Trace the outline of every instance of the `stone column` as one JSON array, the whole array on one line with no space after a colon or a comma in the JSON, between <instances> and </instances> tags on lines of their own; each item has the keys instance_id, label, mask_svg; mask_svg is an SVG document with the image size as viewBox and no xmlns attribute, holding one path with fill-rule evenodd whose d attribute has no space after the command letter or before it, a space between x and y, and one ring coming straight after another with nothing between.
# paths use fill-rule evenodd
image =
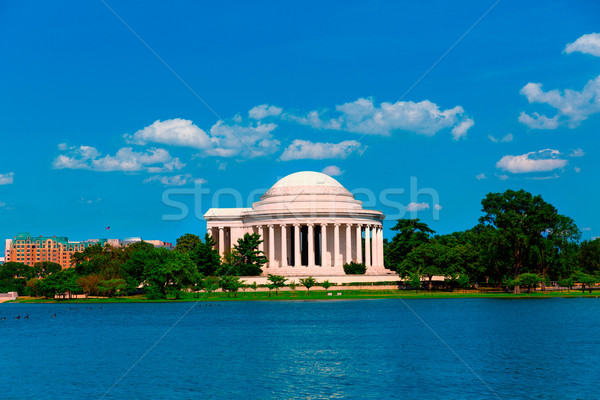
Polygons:
<instances>
[{"instance_id":1,"label":"stone column","mask_svg":"<svg viewBox=\"0 0 600 400\"><path fill-rule=\"evenodd\" d=\"M384 253L383 234L383 226L380 226L379 231L379 264L382 268L384 265Z\"/></svg>"},{"instance_id":2,"label":"stone column","mask_svg":"<svg viewBox=\"0 0 600 400\"><path fill-rule=\"evenodd\" d=\"M374 257L374 261L373 265L378 266L380 265L380 229L377 225L374 229Z\"/></svg>"},{"instance_id":3,"label":"stone column","mask_svg":"<svg viewBox=\"0 0 600 400\"><path fill-rule=\"evenodd\" d=\"M314 239L314 224L310 223L312 224L308 224L308 266L310 267L314 267L315 265Z\"/></svg>"},{"instance_id":4,"label":"stone column","mask_svg":"<svg viewBox=\"0 0 600 400\"><path fill-rule=\"evenodd\" d=\"M329 266L330 262L329 258L327 254L327 224L321 224L321 267L325 267Z\"/></svg>"},{"instance_id":5,"label":"stone column","mask_svg":"<svg viewBox=\"0 0 600 400\"><path fill-rule=\"evenodd\" d=\"M340 265L339 260L340 247L339 234L339 224L336 223L334 226L334 244L333 257L334 263L333 261L334 266L338 266Z\"/></svg>"},{"instance_id":6,"label":"stone column","mask_svg":"<svg viewBox=\"0 0 600 400\"><path fill-rule=\"evenodd\" d=\"M365 263L366 267L370 267L371 265L371 253L370 232L370 226L366 224L365 229Z\"/></svg>"},{"instance_id":7,"label":"stone column","mask_svg":"<svg viewBox=\"0 0 600 400\"><path fill-rule=\"evenodd\" d=\"M299 267L301 266L301 262L300 241L300 225L298 224L294 224L294 265L295 267Z\"/></svg>"},{"instance_id":8,"label":"stone column","mask_svg":"<svg viewBox=\"0 0 600 400\"><path fill-rule=\"evenodd\" d=\"M274 226L272 225L268 225L269 231L269 239L268 254L269 252L268 261L268 267L272 269L275 265L274 238Z\"/></svg>"},{"instance_id":9,"label":"stone column","mask_svg":"<svg viewBox=\"0 0 600 400\"><path fill-rule=\"evenodd\" d=\"M262 241L259 245L259 250L263 252L264 254L265 248L265 242L264 231L263 226L258 226L258 233Z\"/></svg>"},{"instance_id":10,"label":"stone column","mask_svg":"<svg viewBox=\"0 0 600 400\"><path fill-rule=\"evenodd\" d=\"M287 257L287 238L286 225L282 224L284 225L280 225L281 231L281 263L280 267L286 267L288 266Z\"/></svg>"},{"instance_id":11,"label":"stone column","mask_svg":"<svg viewBox=\"0 0 600 400\"><path fill-rule=\"evenodd\" d=\"M351 243L352 245L351 234L351 224L346 224L345 232L346 234L346 250L345 254L346 258L345 259L345 263L348 263L352 261L352 248Z\"/></svg>"},{"instance_id":12,"label":"stone column","mask_svg":"<svg viewBox=\"0 0 600 400\"><path fill-rule=\"evenodd\" d=\"M224 227L218 227L219 231L218 246L219 250L219 254L222 258L223 257L225 248L224 249L225 240L225 236Z\"/></svg>"},{"instance_id":13,"label":"stone column","mask_svg":"<svg viewBox=\"0 0 600 400\"><path fill-rule=\"evenodd\" d=\"M362 263L362 236L361 225L357 225L356 228L356 253L357 263Z\"/></svg>"}]
</instances>

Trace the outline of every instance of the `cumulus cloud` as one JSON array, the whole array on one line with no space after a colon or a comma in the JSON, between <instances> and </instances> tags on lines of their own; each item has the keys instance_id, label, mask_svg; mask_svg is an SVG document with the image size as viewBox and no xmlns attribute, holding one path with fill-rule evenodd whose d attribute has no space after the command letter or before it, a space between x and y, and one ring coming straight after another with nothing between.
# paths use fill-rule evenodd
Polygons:
<instances>
[{"instance_id":1,"label":"cumulus cloud","mask_svg":"<svg viewBox=\"0 0 600 400\"><path fill-rule=\"evenodd\" d=\"M483 180L487 179L487 178L485 173L480 173L482 174L479 174L475 176L477 180Z\"/></svg>"},{"instance_id":2,"label":"cumulus cloud","mask_svg":"<svg viewBox=\"0 0 600 400\"><path fill-rule=\"evenodd\" d=\"M532 115L522 112L519 117L519 121L533 129L555 129L560 126L566 126L570 128L574 128L592 115L600 112L600 75L587 83L581 91L567 89L563 92L556 90L543 91L541 83L528 83L521 89L520 93L527 97L529 103L535 103L546 104L556 109L556 115L552 117L548 117L534 112Z\"/></svg>"},{"instance_id":3,"label":"cumulus cloud","mask_svg":"<svg viewBox=\"0 0 600 400\"><path fill-rule=\"evenodd\" d=\"M13 184L14 177L14 173L13 172L9 172L4 174L0 173L0 185L4 185Z\"/></svg>"},{"instance_id":4,"label":"cumulus cloud","mask_svg":"<svg viewBox=\"0 0 600 400\"><path fill-rule=\"evenodd\" d=\"M405 207L406 211L412 212L413 211L419 211L427 209L431 208L430 207L428 203L422 202L421 203L411 202Z\"/></svg>"},{"instance_id":5,"label":"cumulus cloud","mask_svg":"<svg viewBox=\"0 0 600 400\"><path fill-rule=\"evenodd\" d=\"M303 159L312 159L316 160L325 159L344 159L352 153L356 152L360 154L364 151L365 147L357 141L353 140L349 140L338 143L333 143L313 142L305 140L296 139L286 148L280 158L283 161Z\"/></svg>"},{"instance_id":6,"label":"cumulus cloud","mask_svg":"<svg viewBox=\"0 0 600 400\"><path fill-rule=\"evenodd\" d=\"M330 176L339 176L343 174L343 172L339 167L332 165L333 166L328 166L323 169L322 172L323 173Z\"/></svg>"},{"instance_id":7,"label":"cumulus cloud","mask_svg":"<svg viewBox=\"0 0 600 400\"><path fill-rule=\"evenodd\" d=\"M152 124L136 132L132 135L125 135L126 140L131 144L144 145L148 143L156 143L173 146L178 146L189 147L199 149L206 149L211 147L211 141L206 132L197 126L191 121L178 118L162 121L157 120Z\"/></svg>"},{"instance_id":8,"label":"cumulus cloud","mask_svg":"<svg viewBox=\"0 0 600 400\"><path fill-rule=\"evenodd\" d=\"M462 117L464 110L459 106L449 109L441 109L436 103L426 100L420 102L402 101L395 103L382 102L378 105L370 98L360 98L355 101L335 106L335 110L311 111L304 115L284 114L283 118L318 129L340 130L362 134L389 135L395 131L409 131L431 136L443 129L452 128L452 133L455 139L463 137L474 123L470 118Z\"/></svg>"},{"instance_id":9,"label":"cumulus cloud","mask_svg":"<svg viewBox=\"0 0 600 400\"><path fill-rule=\"evenodd\" d=\"M558 150L546 149L543 150L531 152L521 155L507 155L503 157L497 162L496 167L499 169L513 173L546 172L564 168L568 160L560 158L560 153Z\"/></svg>"},{"instance_id":10,"label":"cumulus cloud","mask_svg":"<svg viewBox=\"0 0 600 400\"><path fill-rule=\"evenodd\" d=\"M506 142L511 142L513 139L513 135L510 133L509 133L503 137L499 138L494 137L493 135L489 134L488 137L493 143Z\"/></svg>"},{"instance_id":11,"label":"cumulus cloud","mask_svg":"<svg viewBox=\"0 0 600 400\"><path fill-rule=\"evenodd\" d=\"M278 125L271 123L265 124L259 123L255 125L246 126L231 124L227 124L222 121L218 121L210 130L210 134L213 145L211 149L207 150L207 154L222 157L236 157L252 158L264 156L272 154L278 150L280 146L280 142L273 138L272 131L276 129Z\"/></svg>"},{"instance_id":12,"label":"cumulus cloud","mask_svg":"<svg viewBox=\"0 0 600 400\"><path fill-rule=\"evenodd\" d=\"M164 176L158 175L152 176L148 178L143 181L145 183L157 182L165 186L182 186L192 182L199 184L207 183L205 179L194 179L191 174L187 174L183 174L170 176Z\"/></svg>"},{"instance_id":13,"label":"cumulus cloud","mask_svg":"<svg viewBox=\"0 0 600 400\"><path fill-rule=\"evenodd\" d=\"M564 51L569 54L574 52L578 52L595 56L600 57L600 33L589 33L591 34L586 34L578 38L575 42L567 44Z\"/></svg>"},{"instance_id":14,"label":"cumulus cloud","mask_svg":"<svg viewBox=\"0 0 600 400\"><path fill-rule=\"evenodd\" d=\"M248 113L248 116L253 119L260 120L269 117L278 116L282 113L283 109L276 106L265 104L253 107Z\"/></svg>"},{"instance_id":15,"label":"cumulus cloud","mask_svg":"<svg viewBox=\"0 0 600 400\"><path fill-rule=\"evenodd\" d=\"M139 152L134 151L131 147L126 147L119 149L115 155L102 155L96 148L89 146L69 147L66 154L61 154L53 161L53 168L58 169L81 169L99 171L120 171L131 172L144 171L153 172L172 171L181 169L185 165L177 158L171 156L167 150L154 148Z\"/></svg>"}]
</instances>

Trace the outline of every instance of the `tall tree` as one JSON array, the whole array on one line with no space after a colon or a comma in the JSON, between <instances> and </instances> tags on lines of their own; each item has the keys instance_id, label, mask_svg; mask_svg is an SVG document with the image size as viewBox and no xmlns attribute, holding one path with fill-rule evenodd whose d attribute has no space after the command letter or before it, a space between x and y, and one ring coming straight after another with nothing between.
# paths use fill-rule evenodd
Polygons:
<instances>
[{"instance_id":1,"label":"tall tree","mask_svg":"<svg viewBox=\"0 0 600 400\"><path fill-rule=\"evenodd\" d=\"M187 233L177 239L176 242L175 250L186 253L191 253L194 249L201 241L199 236L191 233Z\"/></svg>"},{"instance_id":2,"label":"tall tree","mask_svg":"<svg viewBox=\"0 0 600 400\"><path fill-rule=\"evenodd\" d=\"M190 256L197 266L199 272L206 276L214 276L221 263L221 259L218 251L215 247L216 241L211 235L207 234L205 236L204 242L199 242L190 255Z\"/></svg>"},{"instance_id":3,"label":"tall tree","mask_svg":"<svg viewBox=\"0 0 600 400\"><path fill-rule=\"evenodd\" d=\"M235 263L236 275L245 276L256 276L262 274L262 268L267 261L263 251L259 250L259 246L262 241L260 235L256 233L246 233L242 238L238 239L238 243L234 245L235 255Z\"/></svg>"},{"instance_id":4,"label":"tall tree","mask_svg":"<svg viewBox=\"0 0 600 400\"><path fill-rule=\"evenodd\" d=\"M400 264L411 251L419 246L428 242L430 237L436 232L418 219L398 219L396 225L390 230L398 232L387 245L384 250L385 264L387 268L396 271Z\"/></svg>"},{"instance_id":5,"label":"tall tree","mask_svg":"<svg viewBox=\"0 0 600 400\"><path fill-rule=\"evenodd\" d=\"M480 218L480 222L494 226L507 244L512 258L512 271L515 281L521 273L526 265L531 247L540 243L543 238L543 233L556 229L558 222L558 213L552 205L544 201L540 195L535 196L523 190L516 191L508 189L503 193L489 193L482 201L482 210L485 215ZM520 292L519 285L515 285L515 294Z\"/></svg>"}]
</instances>

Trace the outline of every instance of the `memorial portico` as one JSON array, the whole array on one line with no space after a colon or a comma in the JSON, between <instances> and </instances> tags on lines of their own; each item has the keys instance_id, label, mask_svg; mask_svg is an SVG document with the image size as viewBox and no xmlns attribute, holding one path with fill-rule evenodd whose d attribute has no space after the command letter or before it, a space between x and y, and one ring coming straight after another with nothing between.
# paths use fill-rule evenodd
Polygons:
<instances>
[{"instance_id":1,"label":"memorial portico","mask_svg":"<svg viewBox=\"0 0 600 400\"><path fill-rule=\"evenodd\" d=\"M263 240L261 249L269 260L263 269L263 275L274 274L289 276L321 276L344 275L343 265L352 261L366 264L368 275L379 275L391 272L383 267L383 242L382 221L384 217L380 211L363 209L361 203L335 179L322 173L304 171L288 175L277 182L250 208L221 209L212 207L205 215L208 231L216 240L216 245L222 257L245 233L258 233Z\"/></svg>"}]
</instances>

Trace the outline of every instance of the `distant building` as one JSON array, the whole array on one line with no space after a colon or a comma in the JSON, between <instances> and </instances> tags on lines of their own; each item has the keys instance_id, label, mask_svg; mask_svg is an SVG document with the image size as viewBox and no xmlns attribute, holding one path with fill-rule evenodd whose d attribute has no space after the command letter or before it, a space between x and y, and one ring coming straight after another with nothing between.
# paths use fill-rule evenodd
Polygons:
<instances>
[{"instance_id":1,"label":"distant building","mask_svg":"<svg viewBox=\"0 0 600 400\"><path fill-rule=\"evenodd\" d=\"M5 257L0 257L0 265L4 264L5 260Z\"/></svg>"},{"instance_id":2,"label":"distant building","mask_svg":"<svg viewBox=\"0 0 600 400\"><path fill-rule=\"evenodd\" d=\"M44 236L35 237L28 233L19 233L12 239L5 239L5 257L3 257L4 262L17 262L26 264L32 267L36 262L47 261L54 262L59 264L64 268L69 268L72 254L76 252L81 252L90 246L96 245L116 247L124 247L134 243L142 242L142 239L138 237L119 239L89 239L85 241L69 241L67 237L42 237ZM173 244L157 240L148 240L147 242L158 248L159 247L166 248L170 250L174 248Z\"/></svg>"},{"instance_id":3,"label":"distant building","mask_svg":"<svg viewBox=\"0 0 600 400\"><path fill-rule=\"evenodd\" d=\"M7 253L6 262L18 262L33 266L36 262L47 261L54 262L59 264L64 268L70 267L70 260L73 253L82 251L86 248L93 245L98 244L104 245L107 241L106 239L100 239L96 241L69 241L67 237L45 237L41 236L37 237L33 237L30 233L18 233L12 240L7 238L5 252Z\"/></svg>"}]
</instances>

